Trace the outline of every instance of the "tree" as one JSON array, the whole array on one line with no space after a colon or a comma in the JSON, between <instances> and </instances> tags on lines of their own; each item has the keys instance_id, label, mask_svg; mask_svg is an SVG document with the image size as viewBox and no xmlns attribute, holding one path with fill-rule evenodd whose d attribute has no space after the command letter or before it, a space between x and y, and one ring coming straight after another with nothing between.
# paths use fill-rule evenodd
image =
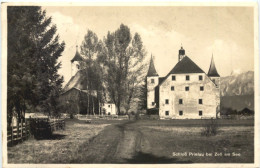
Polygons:
<instances>
[{"instance_id":1,"label":"tree","mask_svg":"<svg viewBox=\"0 0 260 168\"><path fill-rule=\"evenodd\" d=\"M59 37L56 33L56 26L51 24L51 18L46 16L46 12L41 10L41 7L33 6L28 7L24 6L19 7L15 6L11 6L7 8L8 36L8 51L7 74L8 92L7 96L8 110L8 121L12 118L13 112L17 113L19 118L24 117L27 106L30 105L36 107L45 112L53 114L57 114L58 110L57 107L57 98L61 90L61 85L64 79L57 72L61 65L61 63L57 61L63 51L65 46L64 42L59 43Z\"/></svg>"},{"instance_id":2,"label":"tree","mask_svg":"<svg viewBox=\"0 0 260 168\"><path fill-rule=\"evenodd\" d=\"M84 62L81 63L80 68L84 70L86 81L86 85L88 89L88 97L87 101L88 105L88 115L91 110L91 114L95 114L94 103L94 99L93 94L95 89L98 98L99 93L98 95L99 90L101 90L102 84L100 76L100 70L99 65L96 61L96 57L99 51L99 47L100 43L97 36L93 31L89 30L85 36L81 46L81 54L86 58ZM90 109L90 94L91 96L92 109Z\"/></svg>"},{"instance_id":3,"label":"tree","mask_svg":"<svg viewBox=\"0 0 260 168\"><path fill-rule=\"evenodd\" d=\"M132 39L132 37L129 28L125 25L121 24L119 29L112 33L109 32L104 40L104 44L102 52L99 56L101 61L105 67L106 71L104 78L106 84L107 90L112 100L115 104L117 108L119 115L120 113L120 109L123 103L125 108L126 112L128 112L132 100L135 95L138 86L143 79L143 74L144 66L142 63L145 57L145 52L140 35L136 33Z\"/></svg>"},{"instance_id":4,"label":"tree","mask_svg":"<svg viewBox=\"0 0 260 168\"><path fill-rule=\"evenodd\" d=\"M147 82L145 79L145 82L140 86L139 91L138 97L139 99L138 104L139 110L142 110L147 109Z\"/></svg>"}]
</instances>

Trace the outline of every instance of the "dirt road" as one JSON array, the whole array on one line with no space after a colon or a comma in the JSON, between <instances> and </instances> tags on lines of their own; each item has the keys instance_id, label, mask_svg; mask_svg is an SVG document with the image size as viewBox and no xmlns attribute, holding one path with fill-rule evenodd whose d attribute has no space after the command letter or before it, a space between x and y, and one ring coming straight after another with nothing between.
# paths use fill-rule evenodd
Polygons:
<instances>
[{"instance_id":1,"label":"dirt road","mask_svg":"<svg viewBox=\"0 0 260 168\"><path fill-rule=\"evenodd\" d=\"M75 160L72 162L79 163L170 163L177 162L175 159L162 156L156 156L152 154L152 148L150 140L146 138L151 136L145 136L142 130L135 123L135 121L129 121L122 124L118 124L109 126L98 135L91 140L88 144L84 144L80 149L79 153L84 153L81 158ZM191 163L186 161L180 161L177 163ZM86 151L80 151L84 149Z\"/></svg>"}]
</instances>

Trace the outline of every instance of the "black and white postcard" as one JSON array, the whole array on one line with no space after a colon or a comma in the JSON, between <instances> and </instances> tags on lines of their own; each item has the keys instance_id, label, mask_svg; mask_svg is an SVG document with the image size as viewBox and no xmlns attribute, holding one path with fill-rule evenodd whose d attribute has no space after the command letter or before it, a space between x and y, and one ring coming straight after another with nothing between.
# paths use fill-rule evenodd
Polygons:
<instances>
[{"instance_id":1,"label":"black and white postcard","mask_svg":"<svg viewBox=\"0 0 260 168\"><path fill-rule=\"evenodd\" d=\"M1 3L2 31L2 85L2 141L3 167L137 167L259 167L259 89L258 10L257 3L234 2L226 3L187 3L135 2L85 3Z\"/></svg>"}]
</instances>

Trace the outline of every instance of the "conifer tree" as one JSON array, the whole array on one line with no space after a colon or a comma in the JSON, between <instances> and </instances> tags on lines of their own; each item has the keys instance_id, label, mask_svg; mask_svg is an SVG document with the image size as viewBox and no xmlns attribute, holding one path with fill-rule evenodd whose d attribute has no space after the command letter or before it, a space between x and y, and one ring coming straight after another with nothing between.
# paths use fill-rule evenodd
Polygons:
<instances>
[{"instance_id":1,"label":"conifer tree","mask_svg":"<svg viewBox=\"0 0 260 168\"><path fill-rule=\"evenodd\" d=\"M41 7L33 6L9 6L7 9L8 35L7 67L8 89L7 101L8 105L8 117L9 121L15 111L17 113L19 118L24 117L26 109L31 106L36 107L39 111L46 112L50 114L57 114L58 111L57 98L61 89L63 78L58 74L58 70L62 64L58 60L65 47L65 42L59 43L59 37L56 33L56 26L51 23L51 18L46 16L46 12L42 11Z\"/></svg>"}]
</instances>

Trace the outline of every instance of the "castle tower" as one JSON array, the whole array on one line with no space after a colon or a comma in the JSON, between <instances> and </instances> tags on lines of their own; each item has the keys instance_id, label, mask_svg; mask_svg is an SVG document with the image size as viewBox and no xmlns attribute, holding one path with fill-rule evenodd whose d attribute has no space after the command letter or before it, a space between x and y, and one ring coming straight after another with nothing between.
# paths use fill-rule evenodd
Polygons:
<instances>
[{"instance_id":1,"label":"castle tower","mask_svg":"<svg viewBox=\"0 0 260 168\"><path fill-rule=\"evenodd\" d=\"M158 85L159 81L159 76L156 71L153 60L153 56L151 54L151 58L149 68L147 75L147 109L155 108L156 107L155 98L155 87Z\"/></svg>"},{"instance_id":2,"label":"castle tower","mask_svg":"<svg viewBox=\"0 0 260 168\"><path fill-rule=\"evenodd\" d=\"M181 45L181 49L179 50L178 61L181 61L185 56L185 51Z\"/></svg>"},{"instance_id":3,"label":"castle tower","mask_svg":"<svg viewBox=\"0 0 260 168\"><path fill-rule=\"evenodd\" d=\"M78 46L76 46L76 51L75 55L71 61L71 77L75 75L79 69L79 64L82 60L83 62L83 59L79 53L78 50Z\"/></svg>"},{"instance_id":4,"label":"castle tower","mask_svg":"<svg viewBox=\"0 0 260 168\"><path fill-rule=\"evenodd\" d=\"M214 61L213 57L213 53L212 56L210 67L208 73L208 75L212 81L216 84L217 87L219 87L220 83L220 76L217 71Z\"/></svg>"},{"instance_id":5,"label":"castle tower","mask_svg":"<svg viewBox=\"0 0 260 168\"><path fill-rule=\"evenodd\" d=\"M216 85L217 90L216 93L216 117L217 119L220 115L220 76L217 71L214 61L213 57L213 53L212 56L210 67L208 72L208 76Z\"/></svg>"}]
</instances>

